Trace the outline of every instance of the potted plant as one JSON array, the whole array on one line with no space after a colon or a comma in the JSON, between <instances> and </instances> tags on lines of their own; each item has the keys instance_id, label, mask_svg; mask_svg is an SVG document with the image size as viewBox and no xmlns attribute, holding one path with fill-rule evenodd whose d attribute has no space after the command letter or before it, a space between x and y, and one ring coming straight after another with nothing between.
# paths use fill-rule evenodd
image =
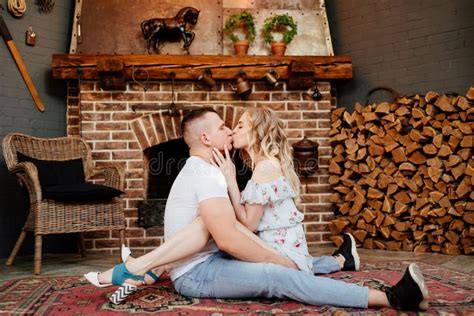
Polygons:
<instances>
[{"instance_id":1,"label":"potted plant","mask_svg":"<svg viewBox=\"0 0 474 316\"><path fill-rule=\"evenodd\" d=\"M254 19L252 15L245 11L240 13L229 16L225 23L224 27L224 31L228 38L233 42L235 51L238 56L246 55L250 44L255 41L256 32ZM245 34L245 39L240 39L238 35L234 31L238 28L243 30Z\"/></svg>"},{"instance_id":2,"label":"potted plant","mask_svg":"<svg viewBox=\"0 0 474 316\"><path fill-rule=\"evenodd\" d=\"M293 39L297 34L297 24L291 16L287 14L281 14L272 16L265 19L263 27L263 36L266 43L271 45L272 54L276 56L283 56L285 52L287 46ZM274 32L282 33L282 41L276 41L273 35Z\"/></svg>"}]
</instances>

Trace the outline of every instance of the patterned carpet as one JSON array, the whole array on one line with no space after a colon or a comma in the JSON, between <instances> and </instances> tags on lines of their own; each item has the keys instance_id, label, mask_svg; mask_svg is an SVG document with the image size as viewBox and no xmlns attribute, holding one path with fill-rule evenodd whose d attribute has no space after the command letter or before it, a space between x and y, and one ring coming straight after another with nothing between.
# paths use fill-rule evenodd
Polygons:
<instances>
[{"instance_id":1,"label":"patterned carpet","mask_svg":"<svg viewBox=\"0 0 474 316\"><path fill-rule=\"evenodd\" d=\"M0 315L26 314L31 315L116 315L130 313L137 315L149 315L155 313L166 315L212 315L235 314L245 315L252 314L266 315L333 314L343 315L347 313L354 315L399 315L393 309L371 309L365 310L349 308L339 308L328 306L312 306L290 301L267 299L237 300L223 299L196 299L180 296L174 291L168 278L164 278L156 285L142 287L139 291L129 298L126 304L114 305L107 300L114 288L97 288L89 284L81 277L60 277L54 278L40 277L38 278L9 280L0 284ZM418 263L425 276L430 293L430 308L426 314L431 315L474 315L474 279L472 275L457 272L423 263ZM399 261L373 261L362 264L360 272L339 272L331 275L331 277L349 282L367 285L374 288L393 285L401 276L409 262Z\"/></svg>"}]
</instances>

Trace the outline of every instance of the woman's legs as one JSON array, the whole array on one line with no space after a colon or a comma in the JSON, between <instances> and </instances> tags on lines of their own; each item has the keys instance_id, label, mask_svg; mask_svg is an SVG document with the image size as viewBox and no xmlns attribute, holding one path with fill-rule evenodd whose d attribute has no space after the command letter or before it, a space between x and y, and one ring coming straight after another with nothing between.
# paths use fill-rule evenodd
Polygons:
<instances>
[{"instance_id":1,"label":"woman's legs","mask_svg":"<svg viewBox=\"0 0 474 316\"><path fill-rule=\"evenodd\" d=\"M239 231L243 233L249 237L262 247L276 254L278 254L277 250L270 246L256 235L257 234L252 233L249 229L239 222L236 222L236 226ZM152 271L154 273L158 276L162 274L163 272L171 270L175 266L179 265L180 261L175 262L154 268ZM154 284L155 280L145 274L145 283L150 284ZM130 257L126 262L131 262L137 259L134 258Z\"/></svg>"},{"instance_id":2,"label":"woman's legs","mask_svg":"<svg viewBox=\"0 0 474 316\"><path fill-rule=\"evenodd\" d=\"M132 273L142 275L151 270L160 266L164 266L179 260L183 259L200 251L207 243L210 235L201 218L199 217L176 233L174 236L152 251L131 261L126 264L128 270ZM99 281L101 284L106 283L110 283L112 279L113 268L99 274ZM126 282L135 285L140 285L144 282L130 279Z\"/></svg>"},{"instance_id":3,"label":"woman's legs","mask_svg":"<svg viewBox=\"0 0 474 316\"><path fill-rule=\"evenodd\" d=\"M279 252L265 242L255 234L252 232L245 226L239 222L237 220L236 225L237 229L248 236L253 240L259 245L264 248L276 254L279 254Z\"/></svg>"},{"instance_id":4,"label":"woman's legs","mask_svg":"<svg viewBox=\"0 0 474 316\"><path fill-rule=\"evenodd\" d=\"M312 257L313 269L313 273L316 274L325 274L334 273L332 272L340 271L342 267L344 262L343 263L344 258L341 256L342 258L331 256L322 256L318 257Z\"/></svg>"},{"instance_id":5,"label":"woman's legs","mask_svg":"<svg viewBox=\"0 0 474 316\"><path fill-rule=\"evenodd\" d=\"M133 260L127 261L127 269L132 273L142 275L155 268L165 266L163 269L170 269L173 265L170 264L183 259L196 253L206 246L210 235L201 218L197 217L193 222L177 232L174 236L152 251ZM248 236L261 246L277 254L278 252L262 240L239 222L236 222L236 226L240 231ZM113 268L99 274L99 283L111 283ZM128 279L127 283L136 285L140 285L144 282Z\"/></svg>"},{"instance_id":6,"label":"woman's legs","mask_svg":"<svg viewBox=\"0 0 474 316\"><path fill-rule=\"evenodd\" d=\"M166 265L157 267L151 270L151 271L155 276L159 278L164 272L169 270L171 269L173 264L168 264ZM144 277L144 283L148 285L154 284L154 283L158 280L153 277L147 273ZM129 256L125 262L126 263L130 263L137 259L130 256Z\"/></svg>"}]
</instances>

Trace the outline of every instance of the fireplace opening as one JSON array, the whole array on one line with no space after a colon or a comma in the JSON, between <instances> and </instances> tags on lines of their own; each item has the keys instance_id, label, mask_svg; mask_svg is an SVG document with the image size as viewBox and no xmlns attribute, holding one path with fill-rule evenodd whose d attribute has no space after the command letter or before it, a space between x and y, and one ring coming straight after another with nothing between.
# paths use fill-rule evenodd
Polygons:
<instances>
[{"instance_id":1,"label":"fireplace opening","mask_svg":"<svg viewBox=\"0 0 474 316\"><path fill-rule=\"evenodd\" d=\"M146 194L145 199L138 203L138 226L146 228L151 227L163 227L164 212L167 199L173 183L189 157L189 150L183 138L178 138L144 149L145 173L144 182L145 180ZM236 168L237 181L240 191L242 191L252 174L241 158L239 152L231 152Z\"/></svg>"},{"instance_id":2,"label":"fireplace opening","mask_svg":"<svg viewBox=\"0 0 474 316\"><path fill-rule=\"evenodd\" d=\"M167 199L170 190L173 183L189 156L189 150L183 138L178 138L145 149L144 153L146 165L147 179L146 188L147 186L146 197L148 199Z\"/></svg>"}]
</instances>

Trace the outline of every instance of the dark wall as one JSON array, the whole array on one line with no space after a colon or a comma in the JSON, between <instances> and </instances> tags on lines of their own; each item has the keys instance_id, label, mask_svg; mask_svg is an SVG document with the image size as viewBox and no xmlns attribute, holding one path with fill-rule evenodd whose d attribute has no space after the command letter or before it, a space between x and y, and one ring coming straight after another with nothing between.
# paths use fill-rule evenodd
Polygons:
<instances>
[{"instance_id":1,"label":"dark wall","mask_svg":"<svg viewBox=\"0 0 474 316\"><path fill-rule=\"evenodd\" d=\"M467 0L327 0L326 3L335 55L352 55L354 75L352 80L337 84L338 107L353 108L355 101L365 102L367 91L376 86L390 86L402 95L423 94L431 90L443 93L454 91L464 95L469 86L474 84L474 1ZM378 97L388 97L379 92Z\"/></svg>"},{"instance_id":2,"label":"dark wall","mask_svg":"<svg viewBox=\"0 0 474 316\"><path fill-rule=\"evenodd\" d=\"M48 14L40 14L34 1L27 1L27 12L21 19L14 19L7 11L1 12L9 28L14 41L21 55L33 81L46 107L46 112L40 113L37 109L24 83L9 51L4 41L0 39L0 139L10 132L19 132L42 137L64 136L66 127L65 118L66 87L64 82L56 81L51 78L51 55L55 53L66 53L69 49L70 30L75 1L57 1L52 12ZM0 257L7 256L14 244L23 225L27 214L28 202L13 177L8 173L3 156L3 150L0 149ZM59 250L65 248L69 237L62 238L56 237L45 239L43 248L46 252ZM25 32L30 25L37 34L37 43L35 47L25 46ZM31 253L33 244L31 234L25 243L22 253ZM1 4L7 9L7 0L0 0Z\"/></svg>"}]
</instances>

